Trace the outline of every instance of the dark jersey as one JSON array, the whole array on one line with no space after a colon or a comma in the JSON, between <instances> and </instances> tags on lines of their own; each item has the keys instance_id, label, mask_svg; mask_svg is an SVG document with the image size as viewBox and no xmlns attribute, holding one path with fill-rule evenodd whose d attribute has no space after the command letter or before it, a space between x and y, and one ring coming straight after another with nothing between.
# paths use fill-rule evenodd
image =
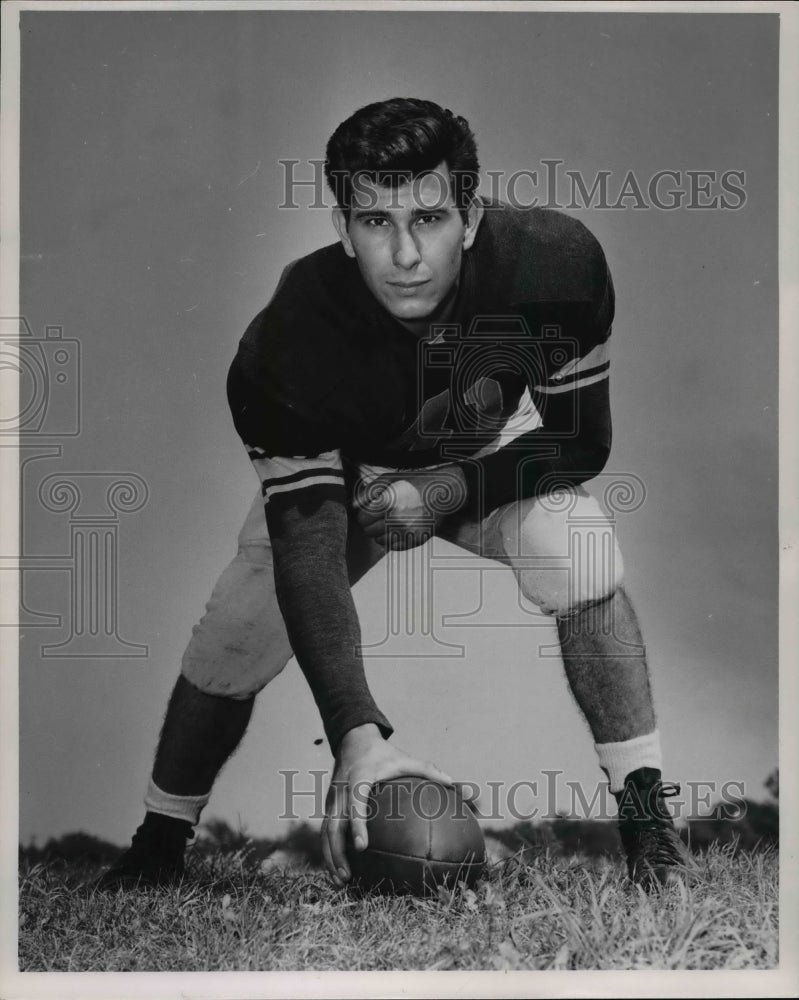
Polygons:
<instances>
[{"instance_id":1,"label":"dark jersey","mask_svg":"<svg viewBox=\"0 0 799 1000\"><path fill-rule=\"evenodd\" d=\"M520 211L490 203L471 249L464 254L453 317L420 340L390 316L366 288L355 261L337 243L302 258L287 269L273 297L244 334L229 373L228 390L234 421L261 479L274 558L277 595L292 646L316 700L334 753L348 730L372 722L388 737L392 728L369 694L359 650L360 633L345 566L346 504L352 477L368 479L386 469L411 469L455 462L465 471L468 514L477 517L502 504L590 478L602 468L610 447L607 344L613 312L613 291L602 249L584 226L572 218L549 210Z\"/></svg>"},{"instance_id":2,"label":"dark jersey","mask_svg":"<svg viewBox=\"0 0 799 1000\"><path fill-rule=\"evenodd\" d=\"M386 312L368 290L354 261L335 243L289 265L270 303L256 316L242 338L228 378L229 398L235 424L260 475L267 505L288 503L311 509L324 497L345 501L348 472L378 468L410 469L457 461L466 473L471 505L482 510L543 491L556 483L582 481L597 473L606 458L610 440L607 345L614 309L613 288L603 252L593 235L576 219L547 209L520 210L490 202L472 248L464 254L457 298L451 318L420 340ZM514 437L513 426L532 428Z\"/></svg>"}]
</instances>

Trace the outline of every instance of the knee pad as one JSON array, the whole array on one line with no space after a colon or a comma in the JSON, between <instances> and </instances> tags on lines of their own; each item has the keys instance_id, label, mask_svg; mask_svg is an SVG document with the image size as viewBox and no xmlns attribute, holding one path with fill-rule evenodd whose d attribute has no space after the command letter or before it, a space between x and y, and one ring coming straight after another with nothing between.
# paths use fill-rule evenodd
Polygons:
<instances>
[{"instance_id":1,"label":"knee pad","mask_svg":"<svg viewBox=\"0 0 799 1000\"><path fill-rule=\"evenodd\" d=\"M600 603L613 596L623 579L623 559L615 537L615 529L594 498L580 489L562 491L511 505L503 514L501 525L503 548L516 576L522 595L537 605L544 614L568 618L591 605Z\"/></svg>"}]
</instances>

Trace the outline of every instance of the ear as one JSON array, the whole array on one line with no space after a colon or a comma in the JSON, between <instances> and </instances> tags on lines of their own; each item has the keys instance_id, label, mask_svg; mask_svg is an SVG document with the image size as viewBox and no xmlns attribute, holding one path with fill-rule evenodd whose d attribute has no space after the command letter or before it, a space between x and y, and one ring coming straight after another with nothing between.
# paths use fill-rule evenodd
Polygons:
<instances>
[{"instance_id":1,"label":"ear","mask_svg":"<svg viewBox=\"0 0 799 1000\"><path fill-rule=\"evenodd\" d=\"M472 246L484 214L484 205L481 199L475 196L471 200L467 215L467 224L465 228L463 239L463 249L467 250Z\"/></svg>"},{"instance_id":2,"label":"ear","mask_svg":"<svg viewBox=\"0 0 799 1000\"><path fill-rule=\"evenodd\" d=\"M351 242L348 230L347 218L343 210L338 206L333 209L332 216L333 224L337 232L346 253L349 257L355 258L355 252Z\"/></svg>"}]
</instances>

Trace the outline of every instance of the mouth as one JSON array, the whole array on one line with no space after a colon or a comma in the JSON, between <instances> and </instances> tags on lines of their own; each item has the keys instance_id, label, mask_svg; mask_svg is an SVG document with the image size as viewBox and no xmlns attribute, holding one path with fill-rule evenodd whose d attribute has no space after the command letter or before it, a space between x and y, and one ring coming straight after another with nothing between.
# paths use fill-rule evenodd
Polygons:
<instances>
[{"instance_id":1,"label":"mouth","mask_svg":"<svg viewBox=\"0 0 799 1000\"><path fill-rule=\"evenodd\" d=\"M410 295L414 293L420 288L424 286L430 282L430 279L423 279L423 280L404 282L392 281L386 282L400 294L406 295Z\"/></svg>"}]
</instances>

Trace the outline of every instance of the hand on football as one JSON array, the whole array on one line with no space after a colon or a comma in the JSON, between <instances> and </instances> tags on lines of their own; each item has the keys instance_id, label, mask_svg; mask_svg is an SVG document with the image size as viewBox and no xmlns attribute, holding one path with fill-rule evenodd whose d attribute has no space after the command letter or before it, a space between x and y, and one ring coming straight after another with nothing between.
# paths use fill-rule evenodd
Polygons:
<instances>
[{"instance_id":1,"label":"hand on football","mask_svg":"<svg viewBox=\"0 0 799 1000\"><path fill-rule=\"evenodd\" d=\"M341 886L352 876L346 855L346 840L348 827L356 850L365 850L368 845L367 820L369 793L374 783L408 775L418 775L446 785L453 785L453 779L432 763L416 759L383 739L376 725L369 724L351 729L343 739L337 755L333 774L326 801L325 818L322 829L322 850L325 863L336 885Z\"/></svg>"},{"instance_id":2,"label":"hand on football","mask_svg":"<svg viewBox=\"0 0 799 1000\"><path fill-rule=\"evenodd\" d=\"M389 548L402 549L415 547L429 540L443 519L465 505L467 494L466 481L462 469L456 465L448 465L437 469L383 474L366 486L361 497L356 496L356 520L366 535Z\"/></svg>"}]
</instances>

